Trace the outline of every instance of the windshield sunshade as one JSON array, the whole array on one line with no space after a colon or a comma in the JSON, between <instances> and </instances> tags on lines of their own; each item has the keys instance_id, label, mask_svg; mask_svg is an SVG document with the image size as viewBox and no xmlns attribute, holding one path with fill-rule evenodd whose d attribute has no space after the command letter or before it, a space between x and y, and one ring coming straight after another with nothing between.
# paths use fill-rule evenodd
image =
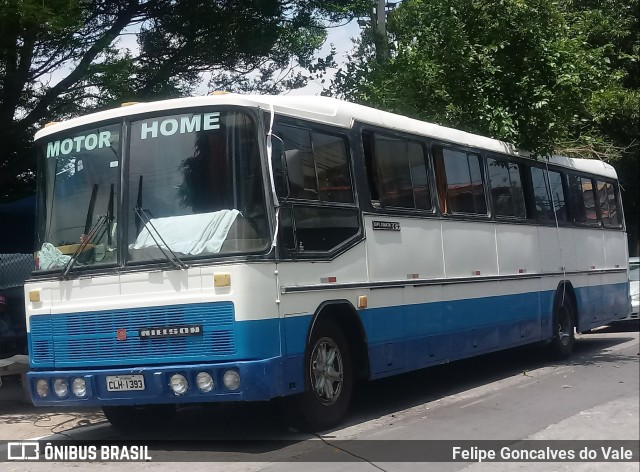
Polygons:
<instances>
[{"instance_id":1,"label":"windshield sunshade","mask_svg":"<svg viewBox=\"0 0 640 472\"><path fill-rule=\"evenodd\" d=\"M241 112L205 112L184 114L140 120L132 123L129 174L129 197L132 209L128 217L128 256L130 261L168 260L177 265L183 260L224 254L254 252L265 249L269 240L256 128L252 120Z\"/></svg>"}]
</instances>

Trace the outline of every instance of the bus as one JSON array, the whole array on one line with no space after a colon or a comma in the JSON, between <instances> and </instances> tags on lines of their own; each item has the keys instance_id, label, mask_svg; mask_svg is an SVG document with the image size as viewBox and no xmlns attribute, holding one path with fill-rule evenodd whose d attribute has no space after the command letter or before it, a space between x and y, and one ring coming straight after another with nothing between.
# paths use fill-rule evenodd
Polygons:
<instances>
[{"instance_id":1,"label":"bus","mask_svg":"<svg viewBox=\"0 0 640 472\"><path fill-rule=\"evenodd\" d=\"M336 426L347 413L355 382L389 376L528 343L544 343L558 358L570 355L576 334L629 315L628 244L616 171L605 162L558 157L534 160L507 143L326 97L221 94L133 104L46 126L35 135L39 153L37 204L36 269L25 287L30 364L29 389L36 406L100 406L113 426L124 429L143 426L176 414L181 404L284 399L307 428L321 430Z\"/></svg>"}]
</instances>

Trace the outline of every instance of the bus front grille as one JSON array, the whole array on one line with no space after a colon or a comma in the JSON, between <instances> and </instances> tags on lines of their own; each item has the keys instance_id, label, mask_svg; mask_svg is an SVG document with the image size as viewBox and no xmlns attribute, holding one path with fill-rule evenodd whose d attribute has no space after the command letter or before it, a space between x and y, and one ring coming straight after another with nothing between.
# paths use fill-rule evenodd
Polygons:
<instances>
[{"instance_id":1,"label":"bus front grille","mask_svg":"<svg viewBox=\"0 0 640 472\"><path fill-rule=\"evenodd\" d=\"M230 302L162 306L67 314L45 315L35 315L30 318L30 336L31 362L34 367L75 367L115 365L137 365L172 362L218 360L233 355L236 351L235 338L234 305ZM164 335L162 329L186 327L197 332L184 335ZM141 330L159 329L159 334L149 337L141 337Z\"/></svg>"}]
</instances>

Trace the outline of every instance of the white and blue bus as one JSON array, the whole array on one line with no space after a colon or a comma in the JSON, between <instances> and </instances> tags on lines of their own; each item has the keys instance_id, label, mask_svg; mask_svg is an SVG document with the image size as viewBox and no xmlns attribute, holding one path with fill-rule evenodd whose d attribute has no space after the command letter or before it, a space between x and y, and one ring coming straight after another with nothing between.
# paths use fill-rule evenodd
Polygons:
<instances>
[{"instance_id":1,"label":"white and blue bus","mask_svg":"<svg viewBox=\"0 0 640 472\"><path fill-rule=\"evenodd\" d=\"M347 411L355 380L379 378L528 343L543 342L559 357L568 356L579 333L629 315L628 254L620 192L614 168L600 161L555 157L541 161L528 158L506 143L325 97L216 95L134 104L47 126L38 132L37 270L25 286L30 366L29 385L36 406L101 406L112 424L123 429L175 413L177 404L266 400L289 396L307 427L321 430L337 424Z\"/></svg>"}]
</instances>

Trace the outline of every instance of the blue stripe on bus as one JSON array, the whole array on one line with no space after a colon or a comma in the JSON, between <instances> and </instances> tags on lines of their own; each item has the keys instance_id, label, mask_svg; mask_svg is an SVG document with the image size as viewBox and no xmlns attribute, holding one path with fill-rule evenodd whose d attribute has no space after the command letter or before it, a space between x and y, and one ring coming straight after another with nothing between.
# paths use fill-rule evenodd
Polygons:
<instances>
[{"instance_id":1,"label":"blue stripe on bus","mask_svg":"<svg viewBox=\"0 0 640 472\"><path fill-rule=\"evenodd\" d=\"M402 371L406 371L544 339L550 337L549 315L541 316L541 306L551 306L554 292L533 292L520 294L412 305L401 307L361 310L361 317L368 341L371 373L374 378Z\"/></svg>"},{"instance_id":2,"label":"blue stripe on bus","mask_svg":"<svg viewBox=\"0 0 640 472\"><path fill-rule=\"evenodd\" d=\"M510 295L360 310L359 314L367 337L372 379L376 378L550 338L552 334L550 318L555 291L546 291ZM263 359L281 359L268 375L273 375L275 384L269 392L284 395L300 391L303 386L303 360L307 337L312 319L310 315L288 316L281 320L273 319L235 322L236 350L233 356L203 358L196 355L182 356L170 355L144 360L117 361L118 365L142 366L146 365L191 364L242 362L259 362ZM612 320L626 315L628 300L628 283L614 284L580 288L576 290L580 329L587 329L605 324ZM75 359L51 352L51 357L31 366L36 369L57 369L69 367L106 368L117 364L103 361L91 364L85 359ZM30 347L43 340L42 333L29 334ZM250 384L260 379L246 379Z\"/></svg>"}]
</instances>

